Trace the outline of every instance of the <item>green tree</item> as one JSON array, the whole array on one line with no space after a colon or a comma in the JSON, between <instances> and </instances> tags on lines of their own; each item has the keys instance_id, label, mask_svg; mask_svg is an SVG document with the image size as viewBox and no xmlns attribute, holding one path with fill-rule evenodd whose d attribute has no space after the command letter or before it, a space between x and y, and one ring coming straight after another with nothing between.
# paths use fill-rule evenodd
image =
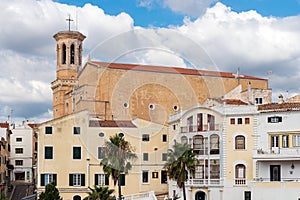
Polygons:
<instances>
[{"instance_id":1,"label":"green tree","mask_svg":"<svg viewBox=\"0 0 300 200\"><path fill-rule=\"evenodd\" d=\"M113 189L109 189L108 187L101 186L99 187L95 185L94 188L90 188L90 187L88 188L92 191L90 193L89 191L89 196L84 198L84 200L115 200L115 197L113 196L112 195L114 191Z\"/></svg>"},{"instance_id":2,"label":"green tree","mask_svg":"<svg viewBox=\"0 0 300 200\"><path fill-rule=\"evenodd\" d=\"M125 140L123 136L119 135L115 135L110 137L109 139L110 140L105 142L105 144L103 152L103 156L104 158L100 163L103 167L104 172L108 174L108 176L111 176L114 182L114 185L118 184L118 194L120 200L122 196L121 187L121 174L128 174L128 171L131 170L132 166L130 162L136 160L137 156L134 152L132 147L129 142Z\"/></svg>"},{"instance_id":3,"label":"green tree","mask_svg":"<svg viewBox=\"0 0 300 200\"><path fill-rule=\"evenodd\" d=\"M186 200L185 182L188 180L188 174L194 174L195 170L195 165L197 162L196 155L188 144L184 144L176 143L177 144L173 145L173 149L169 149L168 152L168 158L164 166L168 173L169 179L174 180L176 181L179 188L182 188L183 192L183 196L184 200Z\"/></svg>"},{"instance_id":4,"label":"green tree","mask_svg":"<svg viewBox=\"0 0 300 200\"><path fill-rule=\"evenodd\" d=\"M56 187L54 182L51 183L47 185L46 186L45 192L42 192L39 196L39 200L62 200L62 198L60 197L58 189Z\"/></svg>"}]
</instances>

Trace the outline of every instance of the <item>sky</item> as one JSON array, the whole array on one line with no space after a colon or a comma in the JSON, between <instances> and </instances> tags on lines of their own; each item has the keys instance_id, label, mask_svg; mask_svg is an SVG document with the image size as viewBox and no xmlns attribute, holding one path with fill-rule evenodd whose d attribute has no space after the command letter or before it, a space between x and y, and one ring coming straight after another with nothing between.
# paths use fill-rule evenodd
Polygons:
<instances>
[{"instance_id":1,"label":"sky","mask_svg":"<svg viewBox=\"0 0 300 200\"><path fill-rule=\"evenodd\" d=\"M86 62L88 56L95 60L113 62L135 63L196 68L211 70L226 71L235 73L240 67L240 73L269 79L269 88L272 88L274 102L280 93L286 98L300 93L300 0L161 0L25 0L0 0L0 65L1 69L0 78L0 121L7 121L9 114L16 123L27 120L39 123L52 118L52 92L49 84L55 80L56 56L54 33L68 29L67 19L69 15L73 20L70 28L81 32L88 37L84 40L83 57Z\"/></svg>"}]
</instances>

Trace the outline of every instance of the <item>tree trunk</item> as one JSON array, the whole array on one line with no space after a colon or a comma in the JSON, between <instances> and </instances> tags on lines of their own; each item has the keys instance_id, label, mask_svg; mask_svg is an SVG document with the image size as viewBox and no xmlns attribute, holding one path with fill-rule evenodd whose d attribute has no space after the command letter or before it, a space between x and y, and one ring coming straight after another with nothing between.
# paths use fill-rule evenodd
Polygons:
<instances>
[{"instance_id":1,"label":"tree trunk","mask_svg":"<svg viewBox=\"0 0 300 200\"><path fill-rule=\"evenodd\" d=\"M119 174L118 181L118 190L119 196L119 200L122 200L121 185L120 180L120 176Z\"/></svg>"},{"instance_id":2,"label":"tree trunk","mask_svg":"<svg viewBox=\"0 0 300 200\"><path fill-rule=\"evenodd\" d=\"M185 186L185 182L182 183L183 195L183 199L186 200L186 195Z\"/></svg>"}]
</instances>

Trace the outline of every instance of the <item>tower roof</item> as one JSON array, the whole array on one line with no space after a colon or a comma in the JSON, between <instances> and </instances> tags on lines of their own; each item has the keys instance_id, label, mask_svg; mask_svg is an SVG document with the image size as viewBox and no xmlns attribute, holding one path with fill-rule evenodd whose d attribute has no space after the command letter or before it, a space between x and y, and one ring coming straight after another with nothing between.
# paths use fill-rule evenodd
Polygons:
<instances>
[{"instance_id":1,"label":"tower roof","mask_svg":"<svg viewBox=\"0 0 300 200\"><path fill-rule=\"evenodd\" d=\"M77 31L61 31L57 33L53 36L55 39L57 41L61 39L67 39L65 38L73 39L77 39L81 41L82 41L87 37L81 33Z\"/></svg>"}]
</instances>

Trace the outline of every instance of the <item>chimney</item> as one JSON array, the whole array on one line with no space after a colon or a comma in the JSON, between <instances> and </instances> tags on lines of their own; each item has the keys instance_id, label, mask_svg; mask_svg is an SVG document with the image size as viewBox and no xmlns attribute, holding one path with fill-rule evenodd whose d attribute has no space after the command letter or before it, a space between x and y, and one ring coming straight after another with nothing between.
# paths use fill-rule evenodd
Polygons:
<instances>
[{"instance_id":1,"label":"chimney","mask_svg":"<svg viewBox=\"0 0 300 200\"><path fill-rule=\"evenodd\" d=\"M281 93L278 97L278 104L280 104L284 103L283 95Z\"/></svg>"}]
</instances>

